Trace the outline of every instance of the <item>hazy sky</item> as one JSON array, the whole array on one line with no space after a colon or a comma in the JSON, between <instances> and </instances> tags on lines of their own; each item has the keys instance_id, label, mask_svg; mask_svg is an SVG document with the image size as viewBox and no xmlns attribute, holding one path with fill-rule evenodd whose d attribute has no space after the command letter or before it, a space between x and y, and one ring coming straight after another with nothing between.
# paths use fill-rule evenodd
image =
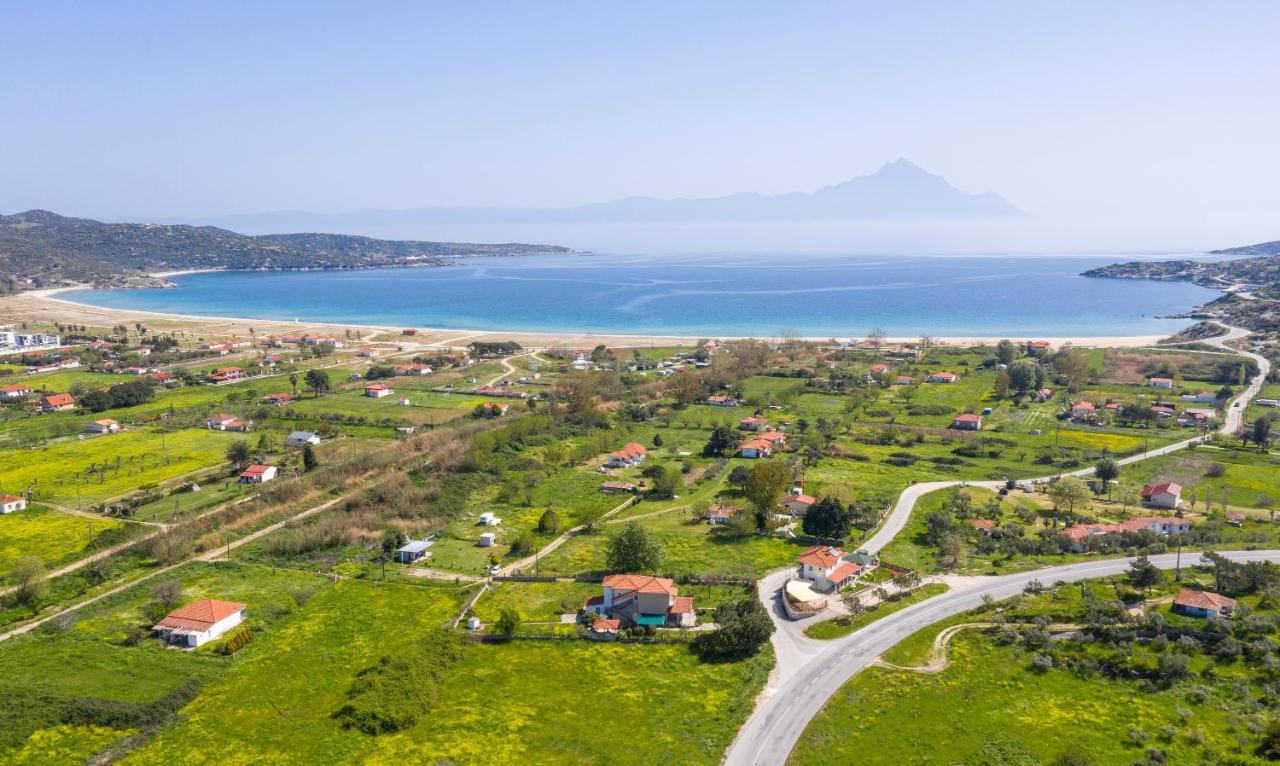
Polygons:
<instances>
[{"instance_id":1,"label":"hazy sky","mask_svg":"<svg viewBox=\"0 0 1280 766\"><path fill-rule=\"evenodd\" d=\"M1129 239L1152 236L1152 246L1224 244L1280 237L1280 3L867 3L734 3L719 3L138 3L8 3L4 9L0 67L6 73L0 131L0 212L42 207L69 214L138 217L209 216L283 209L327 211L455 204L530 206L573 204L632 195L687 196L807 190L874 170L886 161L905 156L968 191L996 190L1046 223Z\"/></svg>"}]
</instances>

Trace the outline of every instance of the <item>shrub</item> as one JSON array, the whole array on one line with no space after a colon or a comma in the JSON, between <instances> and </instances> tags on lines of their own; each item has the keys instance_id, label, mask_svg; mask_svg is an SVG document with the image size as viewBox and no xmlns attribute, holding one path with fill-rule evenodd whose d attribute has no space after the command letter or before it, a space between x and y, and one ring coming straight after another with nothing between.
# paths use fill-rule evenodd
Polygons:
<instances>
[{"instance_id":1,"label":"shrub","mask_svg":"<svg viewBox=\"0 0 1280 766\"><path fill-rule=\"evenodd\" d=\"M249 643L253 636L251 629L247 626L242 626L223 639L218 646L219 653L226 655L232 655Z\"/></svg>"},{"instance_id":2,"label":"shrub","mask_svg":"<svg viewBox=\"0 0 1280 766\"><path fill-rule=\"evenodd\" d=\"M331 716L345 728L352 728L370 735L395 732L412 726L437 703L439 692L439 684L445 672L462 658L463 646L460 636L451 631L441 629L430 632L416 647L399 657L384 656L374 664L361 670L347 692L347 702Z\"/></svg>"}]
</instances>

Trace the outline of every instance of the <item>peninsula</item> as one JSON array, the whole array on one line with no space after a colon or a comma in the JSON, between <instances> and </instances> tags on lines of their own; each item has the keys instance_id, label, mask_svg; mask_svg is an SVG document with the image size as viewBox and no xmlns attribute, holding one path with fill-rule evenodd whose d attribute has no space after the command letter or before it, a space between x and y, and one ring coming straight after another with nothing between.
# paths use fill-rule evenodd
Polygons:
<instances>
[{"instance_id":1,"label":"peninsula","mask_svg":"<svg viewBox=\"0 0 1280 766\"><path fill-rule=\"evenodd\" d=\"M97 287L168 286L163 277L150 276L157 272L200 270L309 270L450 265L450 258L573 252L567 247L517 243L491 244L388 240L352 235L313 233L246 235L216 227L169 224L105 223L88 219L67 217L43 210L31 210L13 215L0 215L0 294L80 283Z\"/></svg>"}]
</instances>

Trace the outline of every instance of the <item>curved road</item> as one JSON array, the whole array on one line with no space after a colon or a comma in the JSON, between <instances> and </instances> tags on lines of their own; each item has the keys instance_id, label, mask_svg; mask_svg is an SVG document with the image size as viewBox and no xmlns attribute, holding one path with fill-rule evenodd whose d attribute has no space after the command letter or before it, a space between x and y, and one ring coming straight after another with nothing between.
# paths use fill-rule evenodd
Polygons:
<instances>
[{"instance_id":1,"label":"curved road","mask_svg":"<svg viewBox=\"0 0 1280 766\"><path fill-rule=\"evenodd\" d=\"M954 590L903 609L841 639L825 642L818 648L806 647L801 657L792 657L785 679L762 700L729 749L724 762L733 766L784 764L810 721L842 686L884 652L922 628L980 605L986 595L998 601L1019 594L1033 579L1049 584L1059 581L1070 582L1121 574L1129 567L1132 558L1095 560L1006 576L974 578L972 586ZM1280 550L1222 552L1232 560L1264 560L1280 564ZM1175 567L1176 553L1150 557L1153 564L1166 569ZM1188 566L1198 561L1199 552L1183 552L1183 566ZM794 633L779 631L785 641L794 641Z\"/></svg>"},{"instance_id":2,"label":"curved road","mask_svg":"<svg viewBox=\"0 0 1280 766\"><path fill-rule=\"evenodd\" d=\"M735 766L784 763L809 722L844 683L890 647L928 625L979 605L985 595L998 600L1018 594L1032 579L1044 582L1071 581L1115 575L1128 569L1130 558L1089 561L999 577L956 578L955 589L894 613L838 640L818 642L802 634L811 621L791 622L782 611L780 590L792 573L790 568L774 572L761 579L758 592L777 626L772 640L776 657L775 670L754 711L728 749L723 763ZM860 549L875 553L888 544L905 526L917 501L927 493L961 484L995 489L1005 485L1000 481L944 481L912 485L904 490L882 527ZM1260 355L1231 348L1225 343L1247 337L1249 331L1228 326L1228 334L1206 341L1219 348L1255 359L1261 371L1244 391L1229 403L1219 433L1231 435L1240 429L1247 404L1259 393L1271 369L1270 362ZM1126 465L1204 442L1207 436L1198 436L1116 461ZM1266 560L1280 564L1280 551L1236 551L1223 554L1235 560ZM1153 563L1164 568L1175 567L1175 554L1152 557ZM1087 476L1094 471L1088 468L1060 475ZM1199 553L1186 553L1185 565L1194 564Z\"/></svg>"}]
</instances>

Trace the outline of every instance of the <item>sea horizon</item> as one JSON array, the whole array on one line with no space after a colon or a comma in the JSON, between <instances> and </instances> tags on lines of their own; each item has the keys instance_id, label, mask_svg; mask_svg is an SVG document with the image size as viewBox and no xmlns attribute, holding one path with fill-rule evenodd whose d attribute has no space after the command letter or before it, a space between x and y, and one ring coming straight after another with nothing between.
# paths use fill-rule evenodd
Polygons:
<instances>
[{"instance_id":1,"label":"sea horizon","mask_svg":"<svg viewBox=\"0 0 1280 766\"><path fill-rule=\"evenodd\" d=\"M1147 254L1087 255L815 255L727 254L709 259L707 255L592 254L606 257L575 255L461 258L453 266L323 271L215 271L175 275L173 289L63 290L58 297L96 307L178 314L389 327L406 326L485 332L692 336L773 336L784 332L811 337L855 337L877 326L891 336L988 337L1016 336L1083 337L1144 336L1173 333L1190 322L1167 315L1185 312L1218 296L1217 291L1183 282L1092 279L1079 276L1083 270L1121 260L1146 259Z\"/></svg>"}]
</instances>

